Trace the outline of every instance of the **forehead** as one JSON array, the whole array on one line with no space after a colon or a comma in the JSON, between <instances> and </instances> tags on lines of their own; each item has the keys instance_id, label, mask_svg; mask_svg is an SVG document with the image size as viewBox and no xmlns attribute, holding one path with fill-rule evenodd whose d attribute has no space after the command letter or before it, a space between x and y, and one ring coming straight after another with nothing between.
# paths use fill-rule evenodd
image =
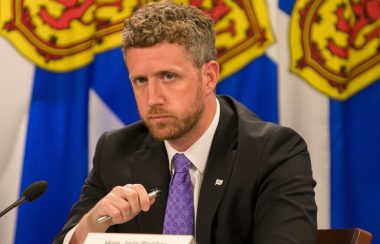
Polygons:
<instances>
[{"instance_id":1,"label":"forehead","mask_svg":"<svg viewBox=\"0 0 380 244\"><path fill-rule=\"evenodd\" d=\"M128 69L134 68L141 65L147 66L152 65L163 65L172 63L173 64L183 64L194 63L189 53L184 46L176 43L169 43L165 42L163 43L156 44L150 47L138 47L128 48L125 54L125 58Z\"/></svg>"}]
</instances>

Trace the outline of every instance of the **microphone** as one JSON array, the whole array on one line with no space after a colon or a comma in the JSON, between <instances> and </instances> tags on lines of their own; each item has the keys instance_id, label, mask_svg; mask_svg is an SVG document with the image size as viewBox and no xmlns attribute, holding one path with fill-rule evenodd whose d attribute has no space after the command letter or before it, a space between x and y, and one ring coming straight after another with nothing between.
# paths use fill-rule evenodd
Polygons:
<instances>
[{"instance_id":1,"label":"microphone","mask_svg":"<svg viewBox=\"0 0 380 244\"><path fill-rule=\"evenodd\" d=\"M0 217L1 217L14 208L25 202L25 201L30 202L40 197L45 191L47 187L48 183L45 181L38 181L33 183L27 187L22 194L22 197L15 202L0 213Z\"/></svg>"}]
</instances>

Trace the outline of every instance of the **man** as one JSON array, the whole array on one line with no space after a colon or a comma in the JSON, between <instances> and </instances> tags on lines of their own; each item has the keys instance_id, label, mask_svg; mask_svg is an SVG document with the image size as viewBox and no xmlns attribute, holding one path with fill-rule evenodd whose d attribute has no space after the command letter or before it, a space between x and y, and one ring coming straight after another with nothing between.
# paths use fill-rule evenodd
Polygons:
<instances>
[{"instance_id":1,"label":"man","mask_svg":"<svg viewBox=\"0 0 380 244\"><path fill-rule=\"evenodd\" d=\"M170 218L173 201L172 190L177 175L182 173L190 185L190 204L182 208L186 213L187 232L194 235L198 244L209 243L316 243L316 206L314 198L314 187L309 156L305 142L292 130L261 121L256 115L230 97L214 95L219 73L219 66L215 59L215 35L212 20L198 9L168 1L149 4L136 11L131 18L126 20L123 35L123 52L142 121L121 129L103 134L99 140L93 162L93 168L85 183L80 200L74 206L64 228L57 238L56 242L82 243L89 232L153 233L183 233L180 227L177 232L167 231L169 225L180 218ZM173 161L177 155L184 157L190 168L178 173ZM162 190L161 196L155 199L149 199L147 189L158 188ZM109 220L99 223L98 219L109 215ZM180 201L189 196L181 192Z\"/></svg>"}]
</instances>

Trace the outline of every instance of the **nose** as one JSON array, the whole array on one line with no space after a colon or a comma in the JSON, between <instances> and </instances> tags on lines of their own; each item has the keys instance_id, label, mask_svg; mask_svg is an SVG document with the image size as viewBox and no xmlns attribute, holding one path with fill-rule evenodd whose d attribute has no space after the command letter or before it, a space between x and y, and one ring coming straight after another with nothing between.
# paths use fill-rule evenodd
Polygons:
<instances>
[{"instance_id":1,"label":"nose","mask_svg":"<svg viewBox=\"0 0 380 244\"><path fill-rule=\"evenodd\" d=\"M163 101L163 97L162 88L160 85L160 82L156 80L151 80L153 81L149 81L148 88L148 105L151 107L159 105L162 105Z\"/></svg>"}]
</instances>

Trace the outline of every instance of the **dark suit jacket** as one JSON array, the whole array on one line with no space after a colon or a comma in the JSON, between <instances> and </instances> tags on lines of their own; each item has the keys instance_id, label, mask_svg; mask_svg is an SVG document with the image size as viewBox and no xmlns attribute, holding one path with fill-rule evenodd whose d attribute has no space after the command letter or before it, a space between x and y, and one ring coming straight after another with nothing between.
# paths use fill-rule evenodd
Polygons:
<instances>
[{"instance_id":1,"label":"dark suit jacket","mask_svg":"<svg viewBox=\"0 0 380 244\"><path fill-rule=\"evenodd\" d=\"M196 227L196 239L198 244L211 243L300 243L304 244L316 242L316 217L317 209L314 197L315 182L312 177L311 163L305 142L297 133L290 129L262 121L253 113L230 97L218 97L221 107L220 120L212 143L199 198ZM162 189L162 193L149 212L140 214L130 222L110 227L109 232L136 233L162 233L165 209L170 179L168 158L163 142L154 140L142 122L138 122L125 128L103 134L98 143L93 162L93 167L83 187L81 198L74 206L62 231L57 237L57 243L61 242L68 231L103 197L116 186L132 183L142 183L147 189L156 188ZM217 179L224 180L221 185L214 184Z\"/></svg>"}]
</instances>

